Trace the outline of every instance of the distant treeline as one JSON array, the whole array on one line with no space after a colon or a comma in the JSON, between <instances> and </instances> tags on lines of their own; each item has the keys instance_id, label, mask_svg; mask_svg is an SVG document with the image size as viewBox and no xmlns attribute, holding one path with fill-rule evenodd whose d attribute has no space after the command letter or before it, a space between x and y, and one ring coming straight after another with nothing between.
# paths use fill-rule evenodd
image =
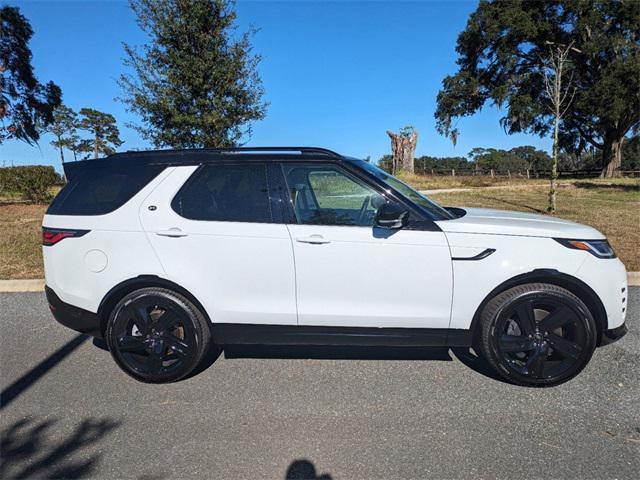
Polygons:
<instances>
[{"instance_id":1,"label":"distant treeline","mask_svg":"<svg viewBox=\"0 0 640 480\"><path fill-rule=\"evenodd\" d=\"M490 148L475 148L469 152L468 157L441 157L423 156L415 158L415 173L419 174L454 170L462 174L478 171L486 173L492 170L496 172L524 172L528 170L532 174L539 172L550 171L552 160L549 154L532 146L522 146L506 150ZM558 170L565 171L601 169L603 165L601 151L593 149L579 154L564 152L560 153ZM640 170L640 135L625 139L622 150L622 170ZM386 155L379 160L379 167L391 172L391 155Z\"/></svg>"}]
</instances>

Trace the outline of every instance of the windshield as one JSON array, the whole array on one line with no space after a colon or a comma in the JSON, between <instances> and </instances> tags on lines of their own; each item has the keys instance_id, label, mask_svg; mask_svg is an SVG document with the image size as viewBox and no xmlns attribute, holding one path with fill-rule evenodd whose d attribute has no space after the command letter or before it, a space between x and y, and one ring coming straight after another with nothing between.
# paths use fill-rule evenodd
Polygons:
<instances>
[{"instance_id":1,"label":"windshield","mask_svg":"<svg viewBox=\"0 0 640 480\"><path fill-rule=\"evenodd\" d=\"M454 215L427 197L395 177L376 166L362 160L355 160L354 163L365 170L397 191L417 205L427 211L434 220L447 220L455 218Z\"/></svg>"}]
</instances>

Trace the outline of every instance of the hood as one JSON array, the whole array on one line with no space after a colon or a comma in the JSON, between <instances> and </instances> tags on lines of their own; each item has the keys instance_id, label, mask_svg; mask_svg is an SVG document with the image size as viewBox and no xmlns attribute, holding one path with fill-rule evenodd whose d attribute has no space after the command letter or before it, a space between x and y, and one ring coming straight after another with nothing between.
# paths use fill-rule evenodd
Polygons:
<instances>
[{"instance_id":1,"label":"hood","mask_svg":"<svg viewBox=\"0 0 640 480\"><path fill-rule=\"evenodd\" d=\"M437 221L438 226L445 232L508 235L540 237L548 237L592 240L605 238L601 233L591 227L555 217L544 215L502 210L475 208L463 208L467 213L463 216L455 219Z\"/></svg>"}]
</instances>

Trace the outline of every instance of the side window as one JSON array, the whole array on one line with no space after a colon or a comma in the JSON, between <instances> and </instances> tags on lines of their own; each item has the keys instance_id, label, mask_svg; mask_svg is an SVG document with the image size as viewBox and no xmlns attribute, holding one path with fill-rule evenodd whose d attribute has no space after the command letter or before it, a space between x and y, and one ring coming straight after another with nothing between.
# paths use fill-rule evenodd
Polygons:
<instances>
[{"instance_id":1,"label":"side window","mask_svg":"<svg viewBox=\"0 0 640 480\"><path fill-rule=\"evenodd\" d=\"M172 208L180 215L191 220L247 222L269 223L273 222L270 204L266 168L265 164L224 165L209 164L200 167L188 180L172 201Z\"/></svg>"},{"instance_id":2,"label":"side window","mask_svg":"<svg viewBox=\"0 0 640 480\"><path fill-rule=\"evenodd\" d=\"M373 226L377 208L386 201L384 197L369 186L336 166L329 164L282 164L298 224L354 226Z\"/></svg>"},{"instance_id":3,"label":"side window","mask_svg":"<svg viewBox=\"0 0 640 480\"><path fill-rule=\"evenodd\" d=\"M101 166L99 161L90 161L95 162L96 166L87 166L69 181L59 193L48 208L47 215L100 215L109 213L119 208L128 201L162 171L165 167L161 165L136 165L128 166L124 164Z\"/></svg>"}]
</instances>

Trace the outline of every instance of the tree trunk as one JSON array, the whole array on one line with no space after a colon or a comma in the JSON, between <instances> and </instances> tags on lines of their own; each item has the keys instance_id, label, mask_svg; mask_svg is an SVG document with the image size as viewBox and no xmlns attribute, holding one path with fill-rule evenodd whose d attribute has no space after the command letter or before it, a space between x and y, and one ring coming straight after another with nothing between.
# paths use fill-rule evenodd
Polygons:
<instances>
[{"instance_id":1,"label":"tree trunk","mask_svg":"<svg viewBox=\"0 0 640 480\"><path fill-rule=\"evenodd\" d=\"M414 156L417 143L418 134L414 131L408 136L402 135L387 131L387 135L391 138L392 158L392 173L394 174L400 171L414 173Z\"/></svg>"},{"instance_id":2,"label":"tree trunk","mask_svg":"<svg viewBox=\"0 0 640 480\"><path fill-rule=\"evenodd\" d=\"M603 157L603 168L600 177L603 178L609 178L622 176L621 175L620 171L622 159L622 145L624 137L617 139L605 139L605 141L602 153Z\"/></svg>"},{"instance_id":3,"label":"tree trunk","mask_svg":"<svg viewBox=\"0 0 640 480\"><path fill-rule=\"evenodd\" d=\"M553 154L551 174L550 181L549 202L548 207L548 212L553 213L556 211L556 200L557 182L558 174L557 170L558 160L558 148L559 126L559 116L556 116L554 123L554 131Z\"/></svg>"},{"instance_id":4,"label":"tree trunk","mask_svg":"<svg viewBox=\"0 0 640 480\"><path fill-rule=\"evenodd\" d=\"M96 135L95 139L94 152L94 159L97 159L99 156L99 138L97 134Z\"/></svg>"}]
</instances>

